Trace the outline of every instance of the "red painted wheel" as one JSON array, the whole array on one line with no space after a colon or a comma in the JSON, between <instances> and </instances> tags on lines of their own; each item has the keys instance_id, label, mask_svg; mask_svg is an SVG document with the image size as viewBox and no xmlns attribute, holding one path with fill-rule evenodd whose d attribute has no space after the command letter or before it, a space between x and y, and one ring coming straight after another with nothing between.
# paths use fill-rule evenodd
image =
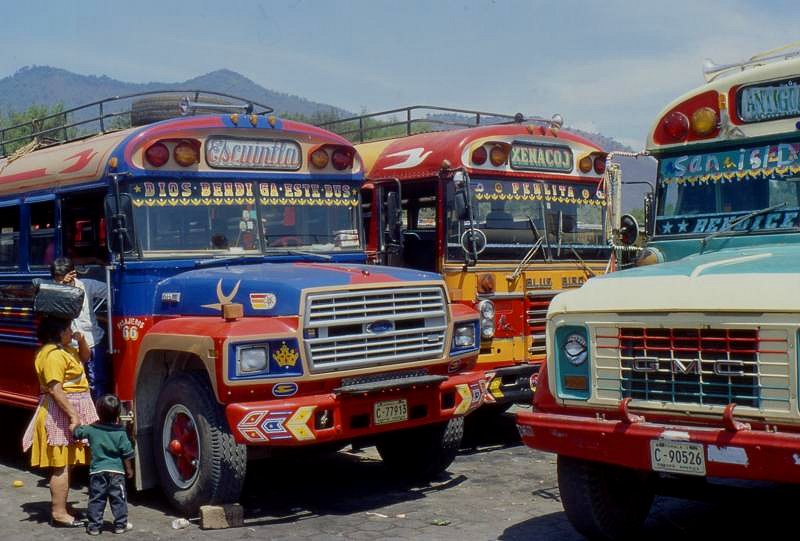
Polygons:
<instances>
[{"instance_id":1,"label":"red painted wheel","mask_svg":"<svg viewBox=\"0 0 800 541\"><path fill-rule=\"evenodd\" d=\"M217 402L207 375L202 372L184 372L175 374L169 378L159 394L155 409L155 424L153 454L161 486L169 502L181 512L195 517L201 505L237 502L244 481L246 466L246 446L236 443L226 421L223 411Z\"/></svg>"},{"instance_id":2,"label":"red painted wheel","mask_svg":"<svg viewBox=\"0 0 800 541\"><path fill-rule=\"evenodd\" d=\"M200 461L200 450L195 420L191 413L183 404L175 404L168 411L164 422L162 442L169 442L164 450L164 460L171 478L175 485L181 488L187 488L193 483L197 475Z\"/></svg>"}]
</instances>

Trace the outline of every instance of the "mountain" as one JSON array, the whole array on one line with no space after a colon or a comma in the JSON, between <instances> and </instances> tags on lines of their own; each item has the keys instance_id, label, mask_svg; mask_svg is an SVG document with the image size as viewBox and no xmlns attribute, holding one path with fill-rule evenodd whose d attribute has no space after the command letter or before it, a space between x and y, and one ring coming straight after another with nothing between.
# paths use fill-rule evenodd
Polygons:
<instances>
[{"instance_id":1,"label":"mountain","mask_svg":"<svg viewBox=\"0 0 800 541\"><path fill-rule=\"evenodd\" d=\"M22 112L32 105L49 105L62 104L66 109L109 97L144 92L164 90L208 90L238 96L273 107L280 114L288 113L321 118L344 118L354 116L349 112L333 105L311 101L301 97L265 88L237 72L226 69L217 70L182 82L172 83L157 82L133 83L116 80L104 75L81 75L62 69L45 66L23 67L13 75L0 79L0 119L12 112ZM648 158L636 160L621 158L624 180L655 180L655 162ZM625 185L623 193L623 206L625 210L641 207L643 195L648 188L642 185ZM606 151L631 149L605 135L568 128L594 142ZM474 117L447 113L426 114L423 119L467 124L474 123ZM127 105L106 106L106 112L116 112ZM491 123L491 117L483 116L480 123ZM78 115L77 120L85 120L85 115Z\"/></svg>"},{"instance_id":2,"label":"mountain","mask_svg":"<svg viewBox=\"0 0 800 541\"><path fill-rule=\"evenodd\" d=\"M20 68L14 75L0 79L0 115L22 111L35 104L51 105L62 103L66 109L112 96L159 90L207 90L240 96L273 107L278 113L289 113L309 116L321 112L348 115L352 114L343 109L330 105L311 101L301 97L264 88L241 74L225 69L215 71L178 83L153 82L147 83L132 83L119 81L106 76L81 75L57 68L42 66Z\"/></svg>"}]
</instances>

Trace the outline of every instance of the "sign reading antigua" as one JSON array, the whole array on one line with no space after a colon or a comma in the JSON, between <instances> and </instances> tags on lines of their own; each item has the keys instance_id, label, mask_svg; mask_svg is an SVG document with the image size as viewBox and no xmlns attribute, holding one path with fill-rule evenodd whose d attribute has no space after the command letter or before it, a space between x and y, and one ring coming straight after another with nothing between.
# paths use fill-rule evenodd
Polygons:
<instances>
[{"instance_id":1,"label":"sign reading antigua","mask_svg":"<svg viewBox=\"0 0 800 541\"><path fill-rule=\"evenodd\" d=\"M800 116L800 79L797 78L763 84L752 85L743 87L738 91L737 110L740 120L747 123L760 122Z\"/></svg>"}]
</instances>

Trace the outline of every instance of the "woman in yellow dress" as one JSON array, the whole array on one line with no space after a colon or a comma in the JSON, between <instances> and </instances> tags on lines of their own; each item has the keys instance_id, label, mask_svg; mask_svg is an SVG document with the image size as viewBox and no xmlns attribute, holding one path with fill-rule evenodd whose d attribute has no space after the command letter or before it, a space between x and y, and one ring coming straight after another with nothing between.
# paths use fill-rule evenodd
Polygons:
<instances>
[{"instance_id":1,"label":"woman in yellow dress","mask_svg":"<svg viewBox=\"0 0 800 541\"><path fill-rule=\"evenodd\" d=\"M39 404L23 440L23 449L32 449L31 460L32 466L51 468L50 484L51 500L51 525L61 527L78 527L84 524L68 513L67 500L69 486L69 473L71 466L88 463L88 449L73 439L72 432L79 424L91 424L98 419L89 391L89 385L83 365L92 354L82 334L71 332L70 320L45 316L40 322L38 332L42 346L35 359L35 367L42 392ZM77 341L78 350L70 344Z\"/></svg>"}]
</instances>

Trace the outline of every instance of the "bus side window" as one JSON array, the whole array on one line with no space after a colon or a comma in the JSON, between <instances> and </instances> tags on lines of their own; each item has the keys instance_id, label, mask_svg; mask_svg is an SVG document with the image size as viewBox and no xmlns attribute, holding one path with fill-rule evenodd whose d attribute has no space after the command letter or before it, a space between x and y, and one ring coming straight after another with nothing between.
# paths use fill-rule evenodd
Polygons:
<instances>
[{"instance_id":1,"label":"bus side window","mask_svg":"<svg viewBox=\"0 0 800 541\"><path fill-rule=\"evenodd\" d=\"M0 269L7 270L13 270L18 268L19 256L20 206L0 207Z\"/></svg>"},{"instance_id":2,"label":"bus side window","mask_svg":"<svg viewBox=\"0 0 800 541\"><path fill-rule=\"evenodd\" d=\"M55 200L29 204L30 216L29 263L29 268L49 266L55 258Z\"/></svg>"},{"instance_id":3,"label":"bus side window","mask_svg":"<svg viewBox=\"0 0 800 541\"><path fill-rule=\"evenodd\" d=\"M92 191L63 197L61 206L62 244L64 254L78 264L88 265L97 264L104 264L108 259L108 250L105 236L106 230L103 204L105 192L99 191Z\"/></svg>"}]
</instances>

